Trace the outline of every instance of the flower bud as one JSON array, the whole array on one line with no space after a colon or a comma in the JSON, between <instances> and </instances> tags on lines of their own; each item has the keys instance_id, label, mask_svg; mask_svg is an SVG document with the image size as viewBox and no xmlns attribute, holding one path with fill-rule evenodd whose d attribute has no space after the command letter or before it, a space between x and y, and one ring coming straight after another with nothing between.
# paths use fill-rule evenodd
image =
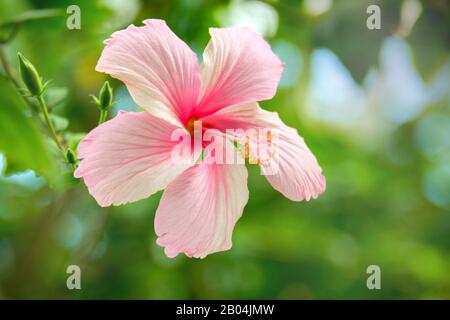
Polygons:
<instances>
[{"instance_id":1,"label":"flower bud","mask_svg":"<svg viewBox=\"0 0 450 320\"><path fill-rule=\"evenodd\" d=\"M72 150L69 148L68 150L67 148L66 155L66 159L68 163L72 164L76 164L76 157Z\"/></svg>"},{"instance_id":2,"label":"flower bud","mask_svg":"<svg viewBox=\"0 0 450 320\"><path fill-rule=\"evenodd\" d=\"M36 69L28 59L26 59L19 51L18 56L20 68L20 73L23 81L32 96L37 96L41 95L45 88L42 82Z\"/></svg>"},{"instance_id":3,"label":"flower bud","mask_svg":"<svg viewBox=\"0 0 450 320\"><path fill-rule=\"evenodd\" d=\"M101 89L100 89L98 101L98 105L101 110L109 110L113 104L113 91L108 81L105 81L105 82Z\"/></svg>"}]
</instances>

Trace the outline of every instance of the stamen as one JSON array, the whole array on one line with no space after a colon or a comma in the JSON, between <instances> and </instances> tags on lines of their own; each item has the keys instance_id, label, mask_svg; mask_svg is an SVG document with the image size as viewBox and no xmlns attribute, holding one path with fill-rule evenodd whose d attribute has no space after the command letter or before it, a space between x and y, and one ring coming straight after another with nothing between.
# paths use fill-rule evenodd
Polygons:
<instances>
[{"instance_id":1,"label":"stamen","mask_svg":"<svg viewBox=\"0 0 450 320\"><path fill-rule=\"evenodd\" d=\"M272 133L271 130L265 129L261 129L257 130L252 130L246 133L242 138L240 142L241 146L241 153L243 158L248 160L250 164L256 164L258 165L266 163L273 157L275 153L275 149L273 145Z\"/></svg>"}]
</instances>

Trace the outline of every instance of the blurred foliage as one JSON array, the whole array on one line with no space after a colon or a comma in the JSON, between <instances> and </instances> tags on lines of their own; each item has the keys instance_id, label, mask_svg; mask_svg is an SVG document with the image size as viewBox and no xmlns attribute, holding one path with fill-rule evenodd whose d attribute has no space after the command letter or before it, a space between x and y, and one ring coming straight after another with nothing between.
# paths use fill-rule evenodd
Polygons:
<instances>
[{"instance_id":1,"label":"blurred foliage","mask_svg":"<svg viewBox=\"0 0 450 320\"><path fill-rule=\"evenodd\" d=\"M94 70L106 38L113 32L148 18L162 18L200 56L209 39L208 27L246 24L264 33L287 67L275 99L261 103L264 108L278 111L285 122L299 130L317 157L327 178L327 190L317 201L293 203L273 190L256 168L249 167L250 200L233 233L233 249L197 260L181 256L170 260L155 243L153 219L161 194L121 207L99 208L82 183L70 178L70 172L56 155L43 129L39 127L15 89L6 81L0 68L0 183L0 298L60 298L73 299L104 298L226 298L265 299L366 298L450 298L450 109L449 4L446 0L362 1L307 0L233 1L179 0L175 1L103 0L58 1L32 0L0 0L0 37L11 32L11 21L20 21L20 26L11 41L1 46L13 68L17 70L16 52L20 51L31 60L45 79L52 79L46 98L58 131L66 130L63 139L74 151L83 134L96 126L99 112L88 96L98 91L106 77ZM69 291L66 287L66 267L73 263L82 267L82 290ZM366 29L366 9L369 4L379 4L382 14L382 30ZM118 102L114 109L136 110L121 82L111 79ZM67 30L65 9L73 3L81 7L81 30ZM380 265L382 274L382 290L368 290L366 268L373 264ZM63 182L53 183L52 178L63 176Z\"/></svg>"},{"instance_id":2,"label":"blurred foliage","mask_svg":"<svg viewBox=\"0 0 450 320\"><path fill-rule=\"evenodd\" d=\"M0 140L0 150L8 155L8 161L5 166L5 174L24 171L28 169L33 169L39 174L46 176L49 179L56 175L53 157L40 133L33 122L25 115L24 111L27 107L19 93L17 93L12 84L6 79L2 78L0 81L0 126L2 130L2 136Z\"/></svg>"}]
</instances>

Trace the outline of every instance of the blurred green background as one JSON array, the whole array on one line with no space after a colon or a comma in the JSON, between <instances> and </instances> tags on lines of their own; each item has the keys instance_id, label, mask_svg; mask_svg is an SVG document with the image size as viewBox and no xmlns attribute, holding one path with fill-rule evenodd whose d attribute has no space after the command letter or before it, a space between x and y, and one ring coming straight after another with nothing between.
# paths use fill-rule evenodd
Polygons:
<instances>
[{"instance_id":1,"label":"blurred green background","mask_svg":"<svg viewBox=\"0 0 450 320\"><path fill-rule=\"evenodd\" d=\"M249 168L250 200L234 231L232 250L198 260L180 256L170 260L155 243L153 220L161 193L136 203L119 207L99 208L82 183L70 178L70 171L58 158L40 126L36 124L14 87L4 79L5 69L0 70L0 298L125 299L219 298L226 299L406 299L450 299L450 25L449 2L444 0L365 1L335 0L293 1L208 1L204 0L148 1L131 0L93 1L0 0L0 35L2 51L14 70L18 67L16 53L20 51L33 62L43 77L52 80L46 96L59 130L69 144L75 144L79 137L96 126L98 111L90 101L89 94L97 93L106 76L94 70L105 39L114 31L149 18L162 18L200 56L209 39L208 28L235 25L246 25L263 33L286 66L277 95L261 106L279 112L285 123L297 128L317 157L327 179L327 190L319 199L308 202L292 203L274 190L255 167ZM119 102L113 109L137 110L123 83L110 79ZM81 8L81 30L67 30L66 7L75 3ZM381 7L381 31L366 28L367 6L375 3ZM74 263L82 268L81 290L68 290L66 268ZM381 267L381 290L368 290L366 268L374 264ZM60 12L34 11L60 7Z\"/></svg>"}]
</instances>

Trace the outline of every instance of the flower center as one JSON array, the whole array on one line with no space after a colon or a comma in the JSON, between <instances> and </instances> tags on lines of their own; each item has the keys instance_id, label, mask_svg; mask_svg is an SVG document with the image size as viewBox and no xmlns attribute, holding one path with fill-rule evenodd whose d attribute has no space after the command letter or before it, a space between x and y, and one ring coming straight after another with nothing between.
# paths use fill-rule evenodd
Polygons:
<instances>
[{"instance_id":1,"label":"flower center","mask_svg":"<svg viewBox=\"0 0 450 320\"><path fill-rule=\"evenodd\" d=\"M194 125L196 120L197 122L197 119L192 117L192 118L189 119L186 125L186 128L192 137L194 136Z\"/></svg>"}]
</instances>

